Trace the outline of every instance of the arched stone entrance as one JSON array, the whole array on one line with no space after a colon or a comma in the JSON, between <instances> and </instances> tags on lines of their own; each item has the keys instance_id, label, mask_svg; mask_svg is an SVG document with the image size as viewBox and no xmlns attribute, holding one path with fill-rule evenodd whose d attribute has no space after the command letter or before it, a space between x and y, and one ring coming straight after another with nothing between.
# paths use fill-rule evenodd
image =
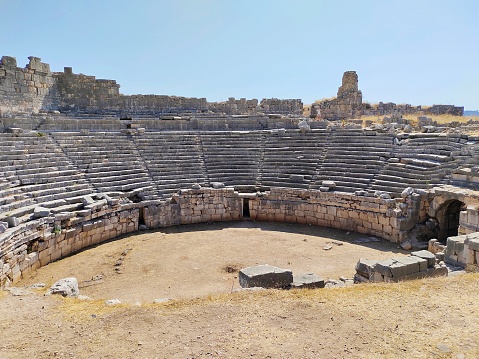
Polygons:
<instances>
[{"instance_id":1,"label":"arched stone entrance","mask_svg":"<svg viewBox=\"0 0 479 359\"><path fill-rule=\"evenodd\" d=\"M464 202L454 199L452 199L443 203L437 211L435 216L439 223L439 227L438 240L442 243L446 243L447 238L451 236L457 236L458 232L460 217L460 212L466 210L466 205Z\"/></svg>"}]
</instances>

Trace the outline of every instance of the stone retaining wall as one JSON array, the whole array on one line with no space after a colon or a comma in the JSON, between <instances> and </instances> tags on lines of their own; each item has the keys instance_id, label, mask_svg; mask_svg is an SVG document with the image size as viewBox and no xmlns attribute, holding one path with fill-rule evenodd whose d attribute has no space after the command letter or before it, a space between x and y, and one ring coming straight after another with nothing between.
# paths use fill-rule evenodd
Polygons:
<instances>
[{"instance_id":1,"label":"stone retaining wall","mask_svg":"<svg viewBox=\"0 0 479 359\"><path fill-rule=\"evenodd\" d=\"M266 192L240 193L231 188L204 188L183 190L166 201L155 200L129 204L110 199L97 200L74 212L62 212L31 220L6 229L0 236L0 287L19 280L31 271L86 247L138 230L141 223L152 229L176 225L210 222L239 220L248 214L252 220L294 222L353 231L383 238L393 242L402 243L409 239L416 225L427 218L426 213L431 207L427 205L431 200L429 193L415 193L412 189L405 192L401 198L393 199L365 196L341 192L327 192L280 188L275 188ZM445 256L448 263L463 265L477 265L479 260L479 234L449 237ZM380 264L382 277L364 276L368 280L392 281L411 277L443 274L444 269L428 265L425 270L418 261L405 263L403 259ZM389 277L386 267L394 268ZM421 269L413 273L411 267ZM463 220L470 222L468 217Z\"/></svg>"},{"instance_id":2,"label":"stone retaining wall","mask_svg":"<svg viewBox=\"0 0 479 359\"><path fill-rule=\"evenodd\" d=\"M150 228L159 228L173 225L198 223L218 221L227 221L238 220L242 218L242 199L236 191L232 188L216 189L207 188L195 190L182 190L181 193L162 203L154 203L143 208L143 216L145 224Z\"/></svg>"},{"instance_id":3,"label":"stone retaining wall","mask_svg":"<svg viewBox=\"0 0 479 359\"><path fill-rule=\"evenodd\" d=\"M79 250L117 237L123 234L130 233L138 230L139 218L139 210L135 204L130 205L100 208L84 216L77 216L70 212L51 216L30 221L19 226L10 228L0 235L0 289L8 283L15 283L30 272Z\"/></svg>"},{"instance_id":4,"label":"stone retaining wall","mask_svg":"<svg viewBox=\"0 0 479 359\"><path fill-rule=\"evenodd\" d=\"M393 199L383 199L375 197L358 196L353 194L341 192L327 192L276 188L264 194L249 200L251 219L267 221L296 222L353 231L377 236L393 242L403 242L409 238L409 230L413 229L416 224L425 219L425 207L426 197L415 194L405 198Z\"/></svg>"}]
</instances>

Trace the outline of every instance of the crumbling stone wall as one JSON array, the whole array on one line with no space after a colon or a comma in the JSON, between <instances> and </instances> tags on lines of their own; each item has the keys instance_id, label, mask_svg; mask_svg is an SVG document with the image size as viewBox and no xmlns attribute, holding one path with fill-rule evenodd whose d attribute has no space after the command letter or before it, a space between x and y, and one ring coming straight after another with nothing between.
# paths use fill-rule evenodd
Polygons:
<instances>
[{"instance_id":1,"label":"crumbling stone wall","mask_svg":"<svg viewBox=\"0 0 479 359\"><path fill-rule=\"evenodd\" d=\"M358 88L358 77L355 71L348 71L343 74L342 83L337 92L337 97L331 100L325 100L319 103L319 108L322 118L330 120L340 120L360 117L362 114L362 93ZM316 107L313 111L317 111Z\"/></svg>"},{"instance_id":2,"label":"crumbling stone wall","mask_svg":"<svg viewBox=\"0 0 479 359\"><path fill-rule=\"evenodd\" d=\"M282 100L274 98L272 99L263 99L259 106L259 110L265 113L282 114L287 115L285 114L301 115L303 111L303 104L300 99Z\"/></svg>"},{"instance_id":3,"label":"crumbling stone wall","mask_svg":"<svg viewBox=\"0 0 479 359\"><path fill-rule=\"evenodd\" d=\"M348 71L343 74L342 83L338 90L336 98L324 100L311 106L310 117L314 118L320 115L322 119L333 120L339 120L359 118L363 115L370 116L382 116L386 115L397 116L418 113L425 115L432 114L437 115L448 114L458 116L463 116L465 108L452 105L434 105L428 108L423 108L420 106L413 106L409 104L397 104L390 102L386 103L380 102L376 104L362 103L362 92L358 90L358 77L355 71Z\"/></svg>"},{"instance_id":4,"label":"crumbling stone wall","mask_svg":"<svg viewBox=\"0 0 479 359\"><path fill-rule=\"evenodd\" d=\"M204 98L190 98L178 96L154 95L134 95L130 96L119 94L120 85L114 80L98 79L94 76L73 73L72 67L65 67L63 72L52 73L48 64L42 63L40 58L31 56L29 64L23 69L17 67L16 59L8 56L3 56L0 65L0 116L24 113L36 113L40 111L59 111L76 116L91 115L96 115L122 117L156 117L166 114L207 113L222 113L230 115L248 115L260 112L270 112L301 116L303 107L300 100L263 99L260 105L256 99L236 99L232 98L224 102L209 102Z\"/></svg>"},{"instance_id":5,"label":"crumbling stone wall","mask_svg":"<svg viewBox=\"0 0 479 359\"><path fill-rule=\"evenodd\" d=\"M37 113L41 110L50 110L56 108L58 102L55 81L52 76L49 65L41 62L41 58L30 56L28 65L24 68L17 67L17 62L14 57L2 56L0 63L0 116L16 113Z\"/></svg>"}]
</instances>

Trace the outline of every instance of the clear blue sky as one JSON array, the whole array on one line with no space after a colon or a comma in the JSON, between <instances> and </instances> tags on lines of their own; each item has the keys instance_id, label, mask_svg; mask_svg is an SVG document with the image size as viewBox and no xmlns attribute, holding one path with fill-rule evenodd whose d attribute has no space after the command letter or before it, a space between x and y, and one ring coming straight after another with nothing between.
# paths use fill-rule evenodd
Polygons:
<instances>
[{"instance_id":1,"label":"clear blue sky","mask_svg":"<svg viewBox=\"0 0 479 359\"><path fill-rule=\"evenodd\" d=\"M52 71L63 71L63 66L71 66L75 72L118 81L124 94L159 94L206 98L210 101L225 100L229 97L264 98L301 98L306 104L322 98L335 96L344 71L355 70L359 77L359 85L365 101L407 103L415 105L454 104L473 110L479 109L479 1L475 0L393 0L329 0L118 0L0 0L1 28L0 55L16 56L19 66L27 64L29 55L37 56L51 65Z\"/></svg>"}]
</instances>

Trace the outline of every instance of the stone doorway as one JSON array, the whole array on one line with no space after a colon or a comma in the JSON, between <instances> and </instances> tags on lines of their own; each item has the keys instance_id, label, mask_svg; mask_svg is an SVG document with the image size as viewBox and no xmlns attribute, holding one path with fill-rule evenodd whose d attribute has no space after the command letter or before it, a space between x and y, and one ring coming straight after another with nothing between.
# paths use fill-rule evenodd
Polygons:
<instances>
[{"instance_id":1,"label":"stone doorway","mask_svg":"<svg viewBox=\"0 0 479 359\"><path fill-rule=\"evenodd\" d=\"M460 212L466 209L466 204L458 200L451 200L444 203L438 210L436 214L436 219L438 220L439 226L438 240L442 243L445 244L448 237L454 236L458 236L458 232L460 217Z\"/></svg>"},{"instance_id":2,"label":"stone doorway","mask_svg":"<svg viewBox=\"0 0 479 359\"><path fill-rule=\"evenodd\" d=\"M250 218L250 214L249 199L247 198L243 198L243 213L242 217L248 219Z\"/></svg>"}]
</instances>

